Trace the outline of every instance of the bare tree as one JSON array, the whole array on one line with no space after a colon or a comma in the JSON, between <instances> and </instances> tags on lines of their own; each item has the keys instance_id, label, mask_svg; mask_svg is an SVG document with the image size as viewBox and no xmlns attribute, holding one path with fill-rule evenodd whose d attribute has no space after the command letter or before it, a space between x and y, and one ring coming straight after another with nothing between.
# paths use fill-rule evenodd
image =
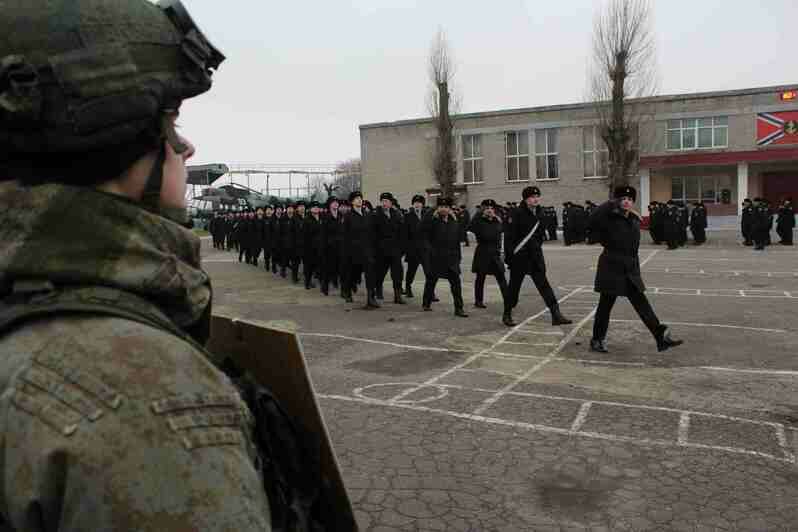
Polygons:
<instances>
[{"instance_id":1,"label":"bare tree","mask_svg":"<svg viewBox=\"0 0 798 532\"><path fill-rule=\"evenodd\" d=\"M654 95L657 89L655 45L652 27L652 10L650 0L608 0L594 17L592 60L589 85L590 97L594 103L599 119L599 134L608 149L610 194L616 186L627 184L629 177L637 172L639 158L640 104L634 100Z\"/></svg>"},{"instance_id":2,"label":"bare tree","mask_svg":"<svg viewBox=\"0 0 798 532\"><path fill-rule=\"evenodd\" d=\"M455 147L453 135L454 125L453 115L459 108L459 98L452 94L452 84L455 72L455 61L444 31L440 27L431 44L428 60L428 72L430 81L432 85L429 95L427 105L435 126L437 137L431 156L431 165L434 176L440 186L442 197L452 197L457 170L455 155Z\"/></svg>"},{"instance_id":3,"label":"bare tree","mask_svg":"<svg viewBox=\"0 0 798 532\"><path fill-rule=\"evenodd\" d=\"M361 190L362 186L362 178L361 159L355 158L340 162L336 166L336 175L333 181L333 186L337 187L335 191L340 199L346 199L351 192Z\"/></svg>"},{"instance_id":4,"label":"bare tree","mask_svg":"<svg viewBox=\"0 0 798 532\"><path fill-rule=\"evenodd\" d=\"M309 201L321 201L323 195L327 189L327 178L322 175L315 175L309 179L309 184L308 197Z\"/></svg>"}]
</instances>

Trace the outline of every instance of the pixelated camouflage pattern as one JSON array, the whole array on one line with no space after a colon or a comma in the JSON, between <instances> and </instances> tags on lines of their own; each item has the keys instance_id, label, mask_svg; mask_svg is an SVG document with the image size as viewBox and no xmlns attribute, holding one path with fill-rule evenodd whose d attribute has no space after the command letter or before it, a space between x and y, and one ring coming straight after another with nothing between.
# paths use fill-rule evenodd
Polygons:
<instances>
[{"instance_id":1,"label":"pixelated camouflage pattern","mask_svg":"<svg viewBox=\"0 0 798 532\"><path fill-rule=\"evenodd\" d=\"M255 451L249 436L253 419L231 383L195 347L167 332L117 317L59 315L26 324L0 337L0 511L13 531L235 531L270 530L269 509L255 463ZM0 183L0 287L18 279L48 279L55 282L118 288L148 299L182 326L190 327L207 314L211 298L210 280L199 264L199 241L190 231L121 199L95 191L57 185L24 188L13 182Z\"/></svg>"}]
</instances>

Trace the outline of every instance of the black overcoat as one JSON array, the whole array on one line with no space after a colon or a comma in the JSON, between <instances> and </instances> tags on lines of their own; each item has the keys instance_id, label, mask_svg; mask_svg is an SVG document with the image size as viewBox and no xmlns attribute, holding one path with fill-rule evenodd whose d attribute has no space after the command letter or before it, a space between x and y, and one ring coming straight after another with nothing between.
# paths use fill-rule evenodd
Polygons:
<instances>
[{"instance_id":1,"label":"black overcoat","mask_svg":"<svg viewBox=\"0 0 798 532\"><path fill-rule=\"evenodd\" d=\"M423 220L432 215L429 209L421 209L420 216L416 213L415 209L410 209L404 218L404 236L403 240L405 247L405 261L420 263L425 261L429 255L429 243L423 231Z\"/></svg>"},{"instance_id":2,"label":"black overcoat","mask_svg":"<svg viewBox=\"0 0 798 532\"><path fill-rule=\"evenodd\" d=\"M452 214L444 218L435 214L424 219L423 226L423 231L427 239L430 252L430 265L432 274L438 277L447 277L453 274L460 275L461 251L460 244L461 228L460 221Z\"/></svg>"},{"instance_id":3,"label":"black overcoat","mask_svg":"<svg viewBox=\"0 0 798 532\"><path fill-rule=\"evenodd\" d=\"M290 216L284 215L279 219L278 232L279 230L279 242L280 248L285 257L290 257L295 256L294 239L294 219L295 215Z\"/></svg>"},{"instance_id":4,"label":"black overcoat","mask_svg":"<svg viewBox=\"0 0 798 532\"><path fill-rule=\"evenodd\" d=\"M532 209L524 204L512 212L510 224L505 233L505 253L507 263L513 270L517 269L528 274L539 272L545 273L546 267L541 245L544 238L544 221L542 207L538 206ZM540 223L534 234L516 254L515 249L526 237L539 222Z\"/></svg>"},{"instance_id":5,"label":"black overcoat","mask_svg":"<svg viewBox=\"0 0 798 532\"><path fill-rule=\"evenodd\" d=\"M477 244L472 263L472 272L490 275L503 274L505 270L500 254L501 238L503 230L503 225L500 219L497 217L490 219L484 216L475 216L468 229L476 236Z\"/></svg>"},{"instance_id":6,"label":"black overcoat","mask_svg":"<svg viewBox=\"0 0 798 532\"><path fill-rule=\"evenodd\" d=\"M625 214L617 201L608 201L597 208L588 220L588 225L604 248L598 262L594 290L599 293L620 296L628 296L631 286L641 292L646 290L641 276L639 256L640 232L640 220L634 213Z\"/></svg>"},{"instance_id":7,"label":"black overcoat","mask_svg":"<svg viewBox=\"0 0 798 532\"><path fill-rule=\"evenodd\" d=\"M389 209L387 216L383 207L377 207L373 213L375 230L376 246L376 250L379 255L386 257L401 257L404 247L403 222L403 216L397 209L393 208Z\"/></svg>"},{"instance_id":8,"label":"black overcoat","mask_svg":"<svg viewBox=\"0 0 798 532\"><path fill-rule=\"evenodd\" d=\"M345 216L343 224L343 247L344 251L343 258L347 263L355 265L366 265L374 262L375 258L375 242L374 219L364 208L360 214L354 208Z\"/></svg>"},{"instance_id":9,"label":"black overcoat","mask_svg":"<svg viewBox=\"0 0 798 532\"><path fill-rule=\"evenodd\" d=\"M324 252L324 244L321 218L317 219L311 215L304 220L303 227L303 231L304 243L303 247L305 261L316 264L320 263Z\"/></svg>"}]
</instances>

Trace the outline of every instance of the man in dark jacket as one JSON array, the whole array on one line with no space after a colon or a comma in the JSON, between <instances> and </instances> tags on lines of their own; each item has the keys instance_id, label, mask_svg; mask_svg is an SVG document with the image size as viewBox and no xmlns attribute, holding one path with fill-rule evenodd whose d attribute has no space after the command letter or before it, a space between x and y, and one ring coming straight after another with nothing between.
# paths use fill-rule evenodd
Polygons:
<instances>
[{"instance_id":1,"label":"man in dark jacket","mask_svg":"<svg viewBox=\"0 0 798 532\"><path fill-rule=\"evenodd\" d=\"M501 256L501 240L503 229L502 221L496 216L495 210L497 206L495 200L487 199L482 201L482 214L474 218L470 225L470 230L475 236L477 244L472 263L472 273L476 274L474 289L475 297L475 308L487 308L484 302L484 286L487 275L493 275L496 279L500 289L504 305L503 320L507 320L512 310L508 303L507 292L507 284L505 276L505 269Z\"/></svg>"},{"instance_id":2,"label":"man in dark jacket","mask_svg":"<svg viewBox=\"0 0 798 532\"><path fill-rule=\"evenodd\" d=\"M754 198L754 205L755 203L752 219L752 236L756 250L763 250L768 243L771 223L771 217L770 210L765 199L761 198Z\"/></svg>"},{"instance_id":3,"label":"man in dark jacket","mask_svg":"<svg viewBox=\"0 0 798 532\"><path fill-rule=\"evenodd\" d=\"M383 299L383 285L386 274L390 269L394 293L394 304L405 304L402 294L403 271L401 262L402 252L404 248L403 237L403 215L394 207L395 201L391 193L382 193L380 197L381 205L376 208L373 214L375 231L377 256L376 261L376 299Z\"/></svg>"},{"instance_id":4,"label":"man in dark jacket","mask_svg":"<svg viewBox=\"0 0 798 532\"><path fill-rule=\"evenodd\" d=\"M699 201L695 205L690 215L690 228L696 245L700 245L706 242L707 212L703 202Z\"/></svg>"},{"instance_id":5,"label":"man in dark jacket","mask_svg":"<svg viewBox=\"0 0 798 532\"><path fill-rule=\"evenodd\" d=\"M741 227L741 232L745 246L753 246L753 233L752 229L753 225L753 220L754 208L750 198L745 198L742 204Z\"/></svg>"},{"instance_id":6,"label":"man in dark jacket","mask_svg":"<svg viewBox=\"0 0 798 532\"><path fill-rule=\"evenodd\" d=\"M422 221L432 214L425 207L425 200L423 196L417 195L412 198L412 207L405 218L404 229L405 260L407 264L404 295L409 298L413 298L412 286L419 264L423 269L425 277L430 277L429 264L429 252L428 241L422 231Z\"/></svg>"},{"instance_id":7,"label":"man in dark jacket","mask_svg":"<svg viewBox=\"0 0 798 532\"><path fill-rule=\"evenodd\" d=\"M303 226L303 235L304 241L303 248L304 252L303 261L305 288L308 290L314 287L313 282L313 277L319 270L324 252L324 246L322 230L322 223L320 215L320 207L319 203L314 201L310 203L310 214L305 218Z\"/></svg>"},{"instance_id":8,"label":"man in dark jacket","mask_svg":"<svg viewBox=\"0 0 798 532\"><path fill-rule=\"evenodd\" d=\"M283 206L278 202L274 207L274 216L271 225L271 243L272 254L271 269L273 274L277 274L283 263L282 238L282 219L284 215L284 211Z\"/></svg>"},{"instance_id":9,"label":"man in dark jacket","mask_svg":"<svg viewBox=\"0 0 798 532\"><path fill-rule=\"evenodd\" d=\"M536 187L525 187L522 192L523 202L511 215L511 222L506 233L505 244L505 260L511 271L508 292L509 308L513 309L518 303L519 294L524 278L529 274L550 312L553 326L573 323L562 315L556 298L547 278L545 261L541 245L543 241L542 230L542 209L539 204L540 200L540 190ZM510 312L506 312L503 321L506 326L515 326Z\"/></svg>"},{"instance_id":10,"label":"man in dark jacket","mask_svg":"<svg viewBox=\"0 0 798 532\"><path fill-rule=\"evenodd\" d=\"M672 200L668 200L667 207L663 214L665 218L664 223L664 236L669 250L673 250L679 248L680 234L680 218L678 206Z\"/></svg>"},{"instance_id":11,"label":"man in dark jacket","mask_svg":"<svg viewBox=\"0 0 798 532\"><path fill-rule=\"evenodd\" d=\"M352 208L345 218L343 225L343 269L344 295L347 302L352 303L352 293L354 284L361 274L365 275L367 302L364 308L368 310L379 308L379 305L374 297L375 284L375 243L374 218L365 210L361 193L357 191L350 194L350 201Z\"/></svg>"},{"instance_id":12,"label":"man in dark jacket","mask_svg":"<svg viewBox=\"0 0 798 532\"><path fill-rule=\"evenodd\" d=\"M791 198L786 198L778 211L777 228L777 232L780 238L780 245L793 245L793 229L796 225L795 218L795 212L793 207Z\"/></svg>"},{"instance_id":13,"label":"man in dark jacket","mask_svg":"<svg viewBox=\"0 0 798 532\"><path fill-rule=\"evenodd\" d=\"M287 275L287 267L293 270L294 256L295 252L294 245L294 229L295 207L293 203L290 203L286 206L284 214L280 219L279 227L280 245L280 252L282 260L280 267L280 274L284 279Z\"/></svg>"},{"instance_id":14,"label":"man in dark jacket","mask_svg":"<svg viewBox=\"0 0 798 532\"><path fill-rule=\"evenodd\" d=\"M422 230L428 241L430 252L430 271L425 283L422 306L425 311L430 311L433 296L436 284L439 278L445 278L449 281L454 302L456 317L468 317L464 310L460 273L461 253L460 241L461 235L460 223L452 212L453 201L449 198L438 198L438 210L432 215L425 218L422 224Z\"/></svg>"},{"instance_id":15,"label":"man in dark jacket","mask_svg":"<svg viewBox=\"0 0 798 532\"><path fill-rule=\"evenodd\" d=\"M604 249L598 261L594 290L600 294L599 303L594 321L593 334L590 344L590 351L607 353L606 338L610 320L610 313L618 296L627 297L639 316L656 340L658 352L681 344L682 340L675 340L670 337L667 326L661 324L644 293L645 289L641 276L639 256L640 232L640 217L632 208L636 199L636 190L630 186L622 186L614 191L615 200L608 201L595 210L589 221L589 225L598 237Z\"/></svg>"},{"instance_id":16,"label":"man in dark jacket","mask_svg":"<svg viewBox=\"0 0 798 532\"><path fill-rule=\"evenodd\" d=\"M297 201L293 221L293 251L291 267L292 273L292 279L295 284L299 284L299 270L304 261L305 247L305 237L304 233L305 227L306 209L306 205L304 201Z\"/></svg>"},{"instance_id":17,"label":"man in dark jacket","mask_svg":"<svg viewBox=\"0 0 798 532\"><path fill-rule=\"evenodd\" d=\"M266 271L270 271L273 252L273 234L274 210L272 205L266 205L261 230L261 239L264 258L264 267Z\"/></svg>"},{"instance_id":18,"label":"man in dark jacket","mask_svg":"<svg viewBox=\"0 0 798 532\"><path fill-rule=\"evenodd\" d=\"M321 292L325 295L329 295L329 287L332 282L334 287L338 287L342 254L342 218L339 212L339 203L336 197L330 197L327 201L327 213L322 219L324 248L322 260L322 273Z\"/></svg>"}]
</instances>

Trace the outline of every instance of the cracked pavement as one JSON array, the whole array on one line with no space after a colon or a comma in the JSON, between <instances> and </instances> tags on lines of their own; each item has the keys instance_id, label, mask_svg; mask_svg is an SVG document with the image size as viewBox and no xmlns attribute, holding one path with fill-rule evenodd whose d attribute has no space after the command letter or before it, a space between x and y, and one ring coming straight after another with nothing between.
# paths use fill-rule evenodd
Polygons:
<instances>
[{"instance_id":1,"label":"cracked pavement","mask_svg":"<svg viewBox=\"0 0 798 532\"><path fill-rule=\"evenodd\" d=\"M351 306L336 296L325 297L238 261L235 255L215 250L204 240L205 266L214 281L216 312L298 332L362 531L511 531L586 530L785 531L798 529L798 408L798 325L798 251L775 246L761 254L735 244L732 233L709 233L710 245L673 251L644 244L640 254L649 297L659 316L686 345L661 354L625 299L613 310L608 355L587 352L597 295L591 291L598 246L545 244L549 277L565 314L575 320L572 326L555 328L530 280L525 283L515 321L527 321L513 330L501 326L500 293L491 279L486 285L487 310L472 309L471 248L464 248L464 293L471 318L453 318L448 286L437 285L441 300L430 314L421 311L418 297L403 307L386 302L377 312L360 311L362 292ZM417 278L414 291L420 295L424 277Z\"/></svg>"}]
</instances>

